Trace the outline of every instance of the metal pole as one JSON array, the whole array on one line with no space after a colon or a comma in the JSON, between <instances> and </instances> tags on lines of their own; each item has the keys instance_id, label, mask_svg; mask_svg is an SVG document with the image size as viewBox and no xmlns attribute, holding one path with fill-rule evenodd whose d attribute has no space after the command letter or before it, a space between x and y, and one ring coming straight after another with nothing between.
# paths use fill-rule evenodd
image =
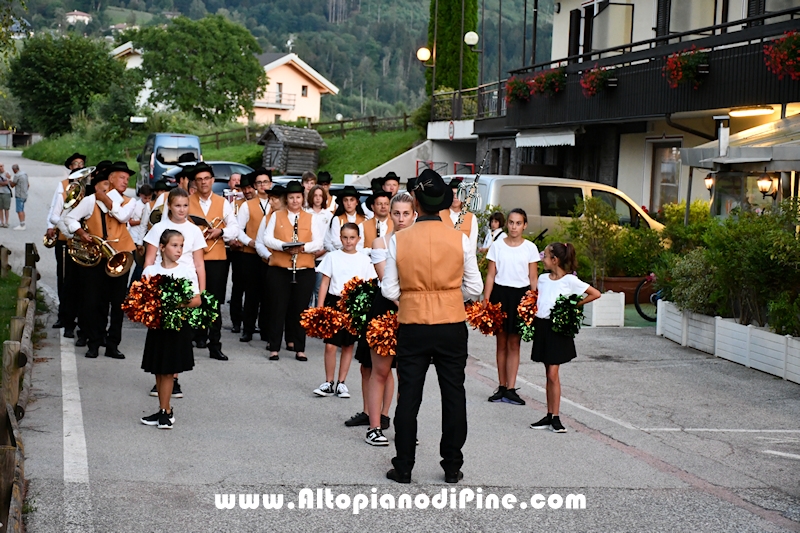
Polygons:
<instances>
[{"instance_id":1,"label":"metal pole","mask_svg":"<svg viewBox=\"0 0 800 533\"><path fill-rule=\"evenodd\" d=\"M459 38L460 59L459 78L459 99L460 99L463 86L463 62L464 44L463 39L464 35L465 15L465 0L462 0L461 5L461 32Z\"/></svg>"},{"instance_id":2,"label":"metal pole","mask_svg":"<svg viewBox=\"0 0 800 533\"><path fill-rule=\"evenodd\" d=\"M500 89L500 82L502 79L502 14L502 0L499 0L499 4L498 37L498 96Z\"/></svg>"},{"instance_id":3,"label":"metal pole","mask_svg":"<svg viewBox=\"0 0 800 533\"><path fill-rule=\"evenodd\" d=\"M432 48L432 73L431 96L431 107L430 120L433 121L435 116L434 111L435 106L436 70L436 54L437 44L438 22L438 0L435 0L434 30L434 38Z\"/></svg>"},{"instance_id":4,"label":"metal pole","mask_svg":"<svg viewBox=\"0 0 800 533\"><path fill-rule=\"evenodd\" d=\"M522 58L522 65L525 66L526 64L526 59L527 37L527 10L528 0L524 0L523 19L523 35Z\"/></svg>"},{"instance_id":5,"label":"metal pole","mask_svg":"<svg viewBox=\"0 0 800 533\"><path fill-rule=\"evenodd\" d=\"M534 0L534 5L532 37L532 57L531 64L537 64L536 56L537 44L538 22L538 10L539 0Z\"/></svg>"},{"instance_id":6,"label":"metal pole","mask_svg":"<svg viewBox=\"0 0 800 533\"><path fill-rule=\"evenodd\" d=\"M693 177L694 167L690 167L689 171L688 184L687 196L686 201L686 206L684 218L684 226L688 226L689 222L690 209Z\"/></svg>"},{"instance_id":7,"label":"metal pole","mask_svg":"<svg viewBox=\"0 0 800 533\"><path fill-rule=\"evenodd\" d=\"M485 1L487 0L482 0L481 17L481 32L480 39L483 41L485 38ZM484 79L484 58L485 54L482 53L480 60L480 78L479 85L482 86ZM481 47L485 48L485 40Z\"/></svg>"}]
</instances>

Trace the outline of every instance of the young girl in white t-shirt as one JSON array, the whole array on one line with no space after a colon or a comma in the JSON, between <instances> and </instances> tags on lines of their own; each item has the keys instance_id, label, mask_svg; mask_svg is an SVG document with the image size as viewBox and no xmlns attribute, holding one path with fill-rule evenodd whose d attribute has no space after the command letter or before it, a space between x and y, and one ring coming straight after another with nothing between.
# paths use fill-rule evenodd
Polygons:
<instances>
[{"instance_id":1,"label":"young girl in white t-shirt","mask_svg":"<svg viewBox=\"0 0 800 533\"><path fill-rule=\"evenodd\" d=\"M485 302L500 303L506 315L502 332L496 334L496 357L499 381L499 386L493 395L488 398L489 402L503 402L515 405L524 405L525 401L520 398L516 391L515 384L520 361L520 348L521 336L518 328L521 321L516 308L527 291L537 288L539 252L535 244L523 238L523 233L527 226L527 213L518 207L509 213L507 222L508 236L497 240L489 249L487 255L488 269L484 292Z\"/></svg>"},{"instance_id":2,"label":"young girl in white t-shirt","mask_svg":"<svg viewBox=\"0 0 800 533\"><path fill-rule=\"evenodd\" d=\"M356 247L360 239L360 233L358 224L348 222L342 225L340 232L342 248L326 254L317 270L323 275L318 294L318 307L335 307L340 298L344 284L355 277L365 280L375 279L377 275L371 261L370 257L357 251ZM335 394L341 398L349 398L350 394L345 381L353 356L354 344L358 337L343 329L332 337L324 341L325 345L324 358L326 381L313 391L317 396L331 396ZM335 371L337 347L341 347L342 352L337 382L335 388L333 379Z\"/></svg>"},{"instance_id":3,"label":"young girl in white t-shirt","mask_svg":"<svg viewBox=\"0 0 800 533\"><path fill-rule=\"evenodd\" d=\"M577 304L582 306L600 297L599 291L570 273L577 269L577 261L574 247L569 243L552 243L546 247L543 260L544 266L549 272L539 276L538 289L537 311L534 323L534 339L531 357L533 361L544 363L547 377L546 387L547 407L548 411L545 417L529 426L533 429L549 429L558 433L565 433L566 430L560 420L559 413L561 390L559 375L559 366L575 358L576 354L573 338L553 331L552 327L551 312L559 296L582 295L588 295Z\"/></svg>"},{"instance_id":4,"label":"young girl in white t-shirt","mask_svg":"<svg viewBox=\"0 0 800 533\"><path fill-rule=\"evenodd\" d=\"M174 412L170 405L170 400L173 390L173 379L178 373L191 370L194 365L192 346L192 329L187 323L180 330L148 329L141 368L146 372L154 374L156 379L156 386L160 407L157 413L140 419L144 425L157 425L159 429L171 429L174 422ZM147 266L143 272L143 278L149 278L155 275L169 276L176 279L184 278L191 280L194 296L185 307L197 307L201 304L200 293L196 274L193 268L179 263L185 239L178 230L168 229L161 233L159 245L161 260L160 264Z\"/></svg>"}]
</instances>

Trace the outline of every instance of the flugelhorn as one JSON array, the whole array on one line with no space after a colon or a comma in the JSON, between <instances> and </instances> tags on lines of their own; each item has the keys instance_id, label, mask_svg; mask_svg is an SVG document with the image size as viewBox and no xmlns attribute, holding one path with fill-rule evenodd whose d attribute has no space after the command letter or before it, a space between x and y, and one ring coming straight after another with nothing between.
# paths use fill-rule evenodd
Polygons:
<instances>
[{"instance_id":1,"label":"flugelhorn","mask_svg":"<svg viewBox=\"0 0 800 533\"><path fill-rule=\"evenodd\" d=\"M69 177L70 181L65 192L65 198L63 206L65 210L71 209L77 205L84 198L86 191L86 181L90 178L96 167L92 166L77 170L71 173Z\"/></svg>"},{"instance_id":2,"label":"flugelhorn","mask_svg":"<svg viewBox=\"0 0 800 533\"><path fill-rule=\"evenodd\" d=\"M67 251L71 258L79 265L85 267L93 267L98 265L104 257L107 259L106 269L106 274L112 277L119 277L128 273L134 262L133 254L130 252L118 252L111 246L110 242L116 242L119 240L106 240L94 235L89 234L92 243L87 243L80 239L77 235L67 241Z\"/></svg>"},{"instance_id":3,"label":"flugelhorn","mask_svg":"<svg viewBox=\"0 0 800 533\"><path fill-rule=\"evenodd\" d=\"M214 218L211 222L202 217L194 215L189 215L189 219L196 225L204 227L203 234L206 239L208 238L208 233L211 231L220 227L224 221L219 217ZM210 252L220 240L221 236L214 240L212 244L205 249L206 253Z\"/></svg>"}]
</instances>

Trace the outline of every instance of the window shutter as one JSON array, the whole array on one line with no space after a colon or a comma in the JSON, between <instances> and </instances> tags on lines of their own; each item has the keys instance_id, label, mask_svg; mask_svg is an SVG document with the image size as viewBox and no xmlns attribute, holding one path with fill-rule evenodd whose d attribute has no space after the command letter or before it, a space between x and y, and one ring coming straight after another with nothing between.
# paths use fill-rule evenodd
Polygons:
<instances>
[{"instance_id":1,"label":"window shutter","mask_svg":"<svg viewBox=\"0 0 800 533\"><path fill-rule=\"evenodd\" d=\"M584 10L584 21L583 44L583 54L589 54L592 50L593 22L595 13L595 9L594 5L589 5ZM584 58L584 61L590 61L592 58Z\"/></svg>"},{"instance_id":2,"label":"window shutter","mask_svg":"<svg viewBox=\"0 0 800 533\"><path fill-rule=\"evenodd\" d=\"M747 0L747 18L752 17L764 14L766 11L766 0ZM749 23L749 26L756 26L763 25L763 20Z\"/></svg>"},{"instance_id":3,"label":"window shutter","mask_svg":"<svg viewBox=\"0 0 800 533\"><path fill-rule=\"evenodd\" d=\"M568 56L572 57L578 55L580 52L580 44L581 12L578 8L570 11L569 33L568 44ZM577 62L574 59L569 62Z\"/></svg>"},{"instance_id":4,"label":"window shutter","mask_svg":"<svg viewBox=\"0 0 800 533\"><path fill-rule=\"evenodd\" d=\"M671 0L658 0L656 20L656 36L659 37L669 35L669 22L670 16ZM667 44L667 41L659 43L662 45Z\"/></svg>"}]
</instances>

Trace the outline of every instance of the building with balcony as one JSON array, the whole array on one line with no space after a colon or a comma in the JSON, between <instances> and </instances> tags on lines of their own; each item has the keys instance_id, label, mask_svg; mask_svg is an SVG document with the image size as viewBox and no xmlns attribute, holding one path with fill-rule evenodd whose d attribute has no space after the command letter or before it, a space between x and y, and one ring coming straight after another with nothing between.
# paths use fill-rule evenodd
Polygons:
<instances>
[{"instance_id":1,"label":"building with balcony","mask_svg":"<svg viewBox=\"0 0 800 533\"><path fill-rule=\"evenodd\" d=\"M765 46L791 32L800 30L800 0L564 0L555 4L551 62L521 66L509 74L525 81L555 68L566 74L561 89L552 96L535 94L527 101L506 99L506 80L458 93L438 95L432 111L437 121L474 119L474 132L477 136L476 161L488 151L487 173L559 176L604 183L618 188L654 213L665 204L691 198L708 198L704 179L713 168L726 171L725 163L692 167L681 159L681 149L692 148L766 124L800 113L800 82L771 73L765 62ZM670 86L665 69L669 57L680 58L691 52L704 54L694 82ZM586 97L580 79L591 69L604 69L607 79L595 96ZM797 195L797 179L791 169L781 190ZM744 187L755 188L756 174Z\"/></svg>"},{"instance_id":2,"label":"building with balcony","mask_svg":"<svg viewBox=\"0 0 800 533\"><path fill-rule=\"evenodd\" d=\"M74 25L78 23L88 24L92 21L93 17L89 14L84 12L75 10L65 14L65 19L68 25Z\"/></svg>"},{"instance_id":3,"label":"building with balcony","mask_svg":"<svg viewBox=\"0 0 800 533\"><path fill-rule=\"evenodd\" d=\"M280 121L294 121L303 120L314 122L319 121L322 96L326 94L338 94L339 89L300 58L294 53L267 53L257 56L269 79L265 91L254 103L254 122L261 124L271 124ZM246 117L240 120L246 122Z\"/></svg>"}]
</instances>

